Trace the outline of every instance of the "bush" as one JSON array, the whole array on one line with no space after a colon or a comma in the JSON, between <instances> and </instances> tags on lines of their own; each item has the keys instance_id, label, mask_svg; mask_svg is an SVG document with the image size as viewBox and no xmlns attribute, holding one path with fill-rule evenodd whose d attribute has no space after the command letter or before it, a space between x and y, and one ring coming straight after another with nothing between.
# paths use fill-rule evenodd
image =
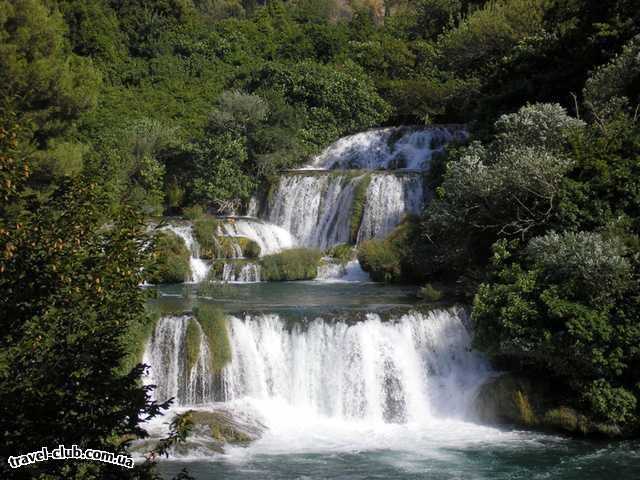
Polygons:
<instances>
[{"instance_id":1,"label":"bush","mask_svg":"<svg viewBox=\"0 0 640 480\"><path fill-rule=\"evenodd\" d=\"M598 379L590 384L584 394L584 398L591 410L598 418L620 424L623 424L633 420L635 417L634 413L637 405L637 399L632 393L623 388L614 388L605 379Z\"/></svg>"},{"instance_id":2,"label":"bush","mask_svg":"<svg viewBox=\"0 0 640 480\"><path fill-rule=\"evenodd\" d=\"M228 334L228 330L226 318L222 310L209 305L199 305L194 311L195 316L206 338L211 358L211 370L218 373L231 359L231 347Z\"/></svg>"},{"instance_id":3,"label":"bush","mask_svg":"<svg viewBox=\"0 0 640 480\"><path fill-rule=\"evenodd\" d=\"M441 300L443 295L441 291L435 288L429 283L424 286L418 291L418 297L428 302L437 302Z\"/></svg>"},{"instance_id":4,"label":"bush","mask_svg":"<svg viewBox=\"0 0 640 480\"><path fill-rule=\"evenodd\" d=\"M399 253L385 240L372 239L361 243L358 248L358 260L364 271L368 272L373 281L391 283L400 281L402 276L401 257Z\"/></svg>"},{"instance_id":5,"label":"bush","mask_svg":"<svg viewBox=\"0 0 640 480\"><path fill-rule=\"evenodd\" d=\"M190 253L183 240L172 232L168 231L161 231L156 234L154 241L155 250L153 262L146 275L146 281L153 284L174 283L182 283L187 279L190 273Z\"/></svg>"},{"instance_id":6,"label":"bush","mask_svg":"<svg viewBox=\"0 0 640 480\"><path fill-rule=\"evenodd\" d=\"M353 260L356 252L353 246L348 244L340 244L333 247L328 250L327 254L334 259L343 266L352 260Z\"/></svg>"},{"instance_id":7,"label":"bush","mask_svg":"<svg viewBox=\"0 0 640 480\"><path fill-rule=\"evenodd\" d=\"M261 266L261 273L263 281L282 281L311 280L317 277L317 270L322 256L320 251L316 249L299 248L295 249L286 250L280 253L266 256L261 258L260 262Z\"/></svg>"},{"instance_id":8,"label":"bush","mask_svg":"<svg viewBox=\"0 0 640 480\"><path fill-rule=\"evenodd\" d=\"M193 225L193 232L196 240L200 247L200 254L201 258L216 258L217 256L219 245L216 238L218 230L218 222L215 218L208 216L203 216L196 220Z\"/></svg>"},{"instance_id":9,"label":"bush","mask_svg":"<svg viewBox=\"0 0 640 480\"><path fill-rule=\"evenodd\" d=\"M194 221L205 215L205 209L200 205L194 205L192 206L183 208L182 212L184 217L189 220Z\"/></svg>"}]
</instances>

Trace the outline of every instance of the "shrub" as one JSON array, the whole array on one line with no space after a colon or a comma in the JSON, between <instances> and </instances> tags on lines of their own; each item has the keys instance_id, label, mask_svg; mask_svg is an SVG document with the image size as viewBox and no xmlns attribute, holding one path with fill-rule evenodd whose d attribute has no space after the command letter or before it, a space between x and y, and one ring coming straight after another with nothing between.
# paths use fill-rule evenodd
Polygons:
<instances>
[{"instance_id":1,"label":"shrub","mask_svg":"<svg viewBox=\"0 0 640 480\"><path fill-rule=\"evenodd\" d=\"M373 280L379 282L400 282L402 273L400 254L390 246L389 241L373 239L361 243L358 249L358 260L363 269L368 272Z\"/></svg>"},{"instance_id":2,"label":"shrub","mask_svg":"<svg viewBox=\"0 0 640 480\"><path fill-rule=\"evenodd\" d=\"M194 221L205 215L205 210L201 205L197 205L197 204L192 206L183 208L182 212L184 217L189 220Z\"/></svg>"},{"instance_id":3,"label":"shrub","mask_svg":"<svg viewBox=\"0 0 640 480\"><path fill-rule=\"evenodd\" d=\"M233 237L240 247L243 255L246 258L254 259L258 258L261 254L261 248L259 244L253 240L245 237Z\"/></svg>"},{"instance_id":4,"label":"shrub","mask_svg":"<svg viewBox=\"0 0 640 480\"><path fill-rule=\"evenodd\" d=\"M637 404L637 399L632 393L623 388L614 388L605 379L598 379L590 384L583 395L592 412L602 419L616 423L623 424L634 419L634 414Z\"/></svg>"},{"instance_id":5,"label":"shrub","mask_svg":"<svg viewBox=\"0 0 640 480\"><path fill-rule=\"evenodd\" d=\"M231 347L228 334L227 323L224 313L218 308L208 305L199 305L194 311L195 316L206 338L211 358L211 370L218 373L231 359Z\"/></svg>"},{"instance_id":6,"label":"shrub","mask_svg":"<svg viewBox=\"0 0 640 480\"><path fill-rule=\"evenodd\" d=\"M322 256L320 251L316 249L299 248L295 249L286 250L280 253L266 256L261 258L260 263L261 265L262 279L266 281L283 281L310 280L316 278L317 274L317 270Z\"/></svg>"},{"instance_id":7,"label":"shrub","mask_svg":"<svg viewBox=\"0 0 640 480\"><path fill-rule=\"evenodd\" d=\"M544 236L535 238L530 241L526 250L530 260L543 269L545 275L550 281L568 286L588 301L604 300L613 297L626 288L631 280L631 268L629 262L622 256L624 252L623 248L619 242L604 239L600 234L588 232L566 232L560 234L553 232Z\"/></svg>"},{"instance_id":8,"label":"shrub","mask_svg":"<svg viewBox=\"0 0 640 480\"><path fill-rule=\"evenodd\" d=\"M216 237L218 229L218 222L215 218L208 216L203 216L196 220L193 225L193 232L196 240L200 247L200 254L201 258L217 258L217 250L219 247Z\"/></svg>"},{"instance_id":9,"label":"shrub","mask_svg":"<svg viewBox=\"0 0 640 480\"><path fill-rule=\"evenodd\" d=\"M182 239L173 233L168 231L161 231L156 234L154 242L155 249L154 256L154 260L146 275L146 280L151 283L155 284L170 283L183 283L190 273L190 252Z\"/></svg>"},{"instance_id":10,"label":"shrub","mask_svg":"<svg viewBox=\"0 0 640 480\"><path fill-rule=\"evenodd\" d=\"M428 302L437 302L441 300L443 295L441 291L435 288L429 283L424 286L418 291L418 297Z\"/></svg>"},{"instance_id":11,"label":"shrub","mask_svg":"<svg viewBox=\"0 0 640 480\"><path fill-rule=\"evenodd\" d=\"M343 266L350 261L354 259L355 250L353 246L348 244L340 244L333 247L328 250L327 254L334 259Z\"/></svg>"}]
</instances>

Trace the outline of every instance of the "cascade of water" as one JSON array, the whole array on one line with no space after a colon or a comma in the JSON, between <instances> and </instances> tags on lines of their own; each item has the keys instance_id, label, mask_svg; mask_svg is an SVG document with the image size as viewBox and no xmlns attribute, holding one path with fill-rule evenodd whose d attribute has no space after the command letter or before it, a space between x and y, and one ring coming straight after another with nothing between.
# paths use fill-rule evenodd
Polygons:
<instances>
[{"instance_id":1,"label":"cascade of water","mask_svg":"<svg viewBox=\"0 0 640 480\"><path fill-rule=\"evenodd\" d=\"M433 416L464 416L476 386L486 378L488 368L484 361L469 350L470 339L460 313L453 311L438 311L427 314L409 313L394 321L383 322L377 314L368 314L366 320L352 325L342 322L326 322L319 318L304 328L297 325L290 331L278 314L230 319L230 337L232 348L232 361L223 371L223 385L224 399L229 401L247 397L259 400L282 399L295 408L342 420L362 420L387 423L424 422Z\"/></svg>"},{"instance_id":2,"label":"cascade of water","mask_svg":"<svg viewBox=\"0 0 640 480\"><path fill-rule=\"evenodd\" d=\"M327 148L308 165L305 169L412 169L425 170L429 165L434 153L442 151L444 144L454 140L461 140L467 137L466 131L460 128L446 128L442 127L418 128L397 127L372 130L342 138Z\"/></svg>"},{"instance_id":3,"label":"cascade of water","mask_svg":"<svg viewBox=\"0 0 640 480\"><path fill-rule=\"evenodd\" d=\"M152 336L145 349L143 363L150 365L151 369L146 379L147 383L156 385L154 396L160 402L174 397L178 405L183 405L203 403L213 397L213 376L210 369L211 357L205 335L197 321L189 316L182 316L176 317L170 316L161 318L158 322ZM197 346L197 357L192 366L188 365L187 354L187 332L190 322L192 328L196 329L199 335L199 342Z\"/></svg>"},{"instance_id":4,"label":"cascade of water","mask_svg":"<svg viewBox=\"0 0 640 480\"><path fill-rule=\"evenodd\" d=\"M357 237L358 243L372 238L380 238L389 234L402 220L406 214L419 214L424 206L423 178L419 175L405 175L401 176L389 175L373 175L367 191L363 217Z\"/></svg>"},{"instance_id":5,"label":"cascade of water","mask_svg":"<svg viewBox=\"0 0 640 480\"><path fill-rule=\"evenodd\" d=\"M191 276L189 280L192 282L198 283L205 280L209 271L210 267L205 261L200 258L200 248L193 234L192 227L191 225L169 225L164 228L171 231L183 240L190 252L190 264Z\"/></svg>"},{"instance_id":6,"label":"cascade of water","mask_svg":"<svg viewBox=\"0 0 640 480\"><path fill-rule=\"evenodd\" d=\"M227 220L222 224L223 234L232 237L246 237L256 242L260 247L261 251L261 255L267 255L277 253L282 250L295 247L296 244L290 232L280 226L271 224L257 219L247 218L235 218Z\"/></svg>"},{"instance_id":7,"label":"cascade of water","mask_svg":"<svg viewBox=\"0 0 640 480\"><path fill-rule=\"evenodd\" d=\"M224 282L239 283L253 283L260 282L261 278L261 274L260 265L253 263L247 263L242 265L237 263L226 262L223 267L221 280Z\"/></svg>"},{"instance_id":8,"label":"cascade of water","mask_svg":"<svg viewBox=\"0 0 640 480\"><path fill-rule=\"evenodd\" d=\"M348 243L351 238L351 224L355 192L360 182L365 181L365 175L332 174L319 175L313 174L308 175L294 174L281 177L268 205L268 218L270 222L281 226L292 233L301 245L325 249L341 243ZM419 214L424 205L423 180L421 174L408 174L398 175L383 173L371 174L364 199L362 221L357 236L358 241L385 236L398 225L406 214Z\"/></svg>"}]
</instances>

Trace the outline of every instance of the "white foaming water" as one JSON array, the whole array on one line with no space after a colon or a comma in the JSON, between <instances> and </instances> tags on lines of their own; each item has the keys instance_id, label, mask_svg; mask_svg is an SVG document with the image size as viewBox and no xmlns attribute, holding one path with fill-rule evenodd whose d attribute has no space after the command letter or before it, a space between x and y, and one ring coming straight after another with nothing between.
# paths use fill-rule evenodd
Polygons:
<instances>
[{"instance_id":1,"label":"white foaming water","mask_svg":"<svg viewBox=\"0 0 640 480\"><path fill-rule=\"evenodd\" d=\"M322 263L319 265L316 280L323 281L335 281L343 277L345 273L345 267L339 263L334 262L331 258L324 258Z\"/></svg>"},{"instance_id":2,"label":"white foaming water","mask_svg":"<svg viewBox=\"0 0 640 480\"><path fill-rule=\"evenodd\" d=\"M324 248L349 241L350 231L351 210L356 186L362 180L363 176L354 177L346 175L328 175L288 175L282 176L268 206L268 218L270 222L281 226L290 232L302 246Z\"/></svg>"},{"instance_id":3,"label":"white foaming water","mask_svg":"<svg viewBox=\"0 0 640 480\"><path fill-rule=\"evenodd\" d=\"M358 243L368 239L385 237L401 222L405 215L410 214L416 215L420 213L425 203L422 177L413 175L396 176L392 175L374 175L368 188L363 216L357 238Z\"/></svg>"},{"instance_id":4,"label":"white foaming water","mask_svg":"<svg viewBox=\"0 0 640 480\"><path fill-rule=\"evenodd\" d=\"M335 282L338 283L353 283L370 282L371 280L369 274L364 271L357 260L353 260L344 265L343 265L329 261L322 264L318 269L318 275L316 280L329 283Z\"/></svg>"},{"instance_id":5,"label":"white foaming water","mask_svg":"<svg viewBox=\"0 0 640 480\"><path fill-rule=\"evenodd\" d=\"M222 224L223 234L232 237L246 237L256 242L261 247L261 255L267 255L277 253L283 250L295 247L296 243L290 232L280 226L271 224L258 219L244 218L234 218L226 221Z\"/></svg>"},{"instance_id":6,"label":"white foaming water","mask_svg":"<svg viewBox=\"0 0 640 480\"><path fill-rule=\"evenodd\" d=\"M298 174L282 176L268 204L268 220L291 232L300 245L324 249L342 243L351 242L351 222L354 205L354 195L359 183L365 180L365 175L354 176L333 174L307 175ZM424 205L423 179L421 175L409 174L400 175L388 174L372 174L366 191L361 224L357 234L358 241L385 236L398 224L406 214L419 214Z\"/></svg>"},{"instance_id":7,"label":"white foaming water","mask_svg":"<svg viewBox=\"0 0 640 480\"><path fill-rule=\"evenodd\" d=\"M233 361L223 370L223 392L225 402L246 398L269 402L283 401L292 408L341 421L364 421L370 423L424 423L435 417L463 418L476 387L488 376L489 370L482 358L470 351L470 338L460 313L456 311L435 311L428 314L414 312L402 316L395 321L383 322L377 314L368 314L365 321L349 324L341 321L329 323L319 318L303 328L296 324L290 331L279 315L265 315L241 319L232 317L229 322Z\"/></svg>"},{"instance_id":8,"label":"white foaming water","mask_svg":"<svg viewBox=\"0 0 640 480\"><path fill-rule=\"evenodd\" d=\"M452 128L436 127L419 129L415 128L398 127L372 130L342 138L330 146L309 164L305 169L411 169L424 170L428 168L434 153L442 151L444 144L454 140L463 140L467 135L462 128Z\"/></svg>"},{"instance_id":9,"label":"white foaming water","mask_svg":"<svg viewBox=\"0 0 640 480\"><path fill-rule=\"evenodd\" d=\"M303 327L299 323L290 330L277 314L228 319L233 359L216 380L206 369L209 352L201 353L192 372L186 372L182 355L188 317L168 317L161 320L145 353L145 362L152 364L150 383L157 383L156 397L162 400L172 396L177 399L176 412L195 402L199 408L224 408L241 416L254 418L268 426L264 436L246 448L229 446L225 448L227 460L243 463L256 455L276 455L302 453L331 453L393 450L408 452L420 459L431 457L442 460L447 448L463 448L468 445L489 443L494 447L501 442L521 442L525 439L520 432L504 432L464 421L476 389L491 373L486 360L470 350L470 340L461 311L451 310L405 314L392 321L382 321L377 314L368 314L365 320L354 324L317 319ZM219 459L208 449L189 451L183 459ZM154 436L166 433L166 419L155 419L149 427ZM525 441L533 440L528 433Z\"/></svg>"},{"instance_id":10,"label":"white foaming water","mask_svg":"<svg viewBox=\"0 0 640 480\"><path fill-rule=\"evenodd\" d=\"M243 265L236 263L225 263L223 267L222 276L221 280L224 282L233 283L256 283L261 281L261 270L259 265L254 263L247 263Z\"/></svg>"},{"instance_id":11,"label":"white foaming water","mask_svg":"<svg viewBox=\"0 0 640 480\"><path fill-rule=\"evenodd\" d=\"M191 275L188 280L192 282L197 283L204 281L207 277L210 267L205 261L200 258L200 248L193 234L192 227L191 225L167 225L165 228L175 234L183 240L190 252L190 267Z\"/></svg>"}]
</instances>

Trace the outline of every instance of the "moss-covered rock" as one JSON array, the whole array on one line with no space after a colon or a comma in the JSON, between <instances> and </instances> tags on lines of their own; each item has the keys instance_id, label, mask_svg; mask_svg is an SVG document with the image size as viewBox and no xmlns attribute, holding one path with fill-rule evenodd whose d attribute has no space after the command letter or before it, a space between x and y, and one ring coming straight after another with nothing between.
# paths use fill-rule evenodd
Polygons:
<instances>
[{"instance_id":1,"label":"moss-covered rock","mask_svg":"<svg viewBox=\"0 0 640 480\"><path fill-rule=\"evenodd\" d=\"M511 374L505 374L492 378L480 387L474 403L474 410L478 420L485 423L501 425L510 425L527 428L558 432L575 435L593 435L611 437L620 437L625 435L624 431L615 424L594 421L573 408L562 404L564 399L558 397L549 383L539 380L535 381Z\"/></svg>"},{"instance_id":2,"label":"moss-covered rock","mask_svg":"<svg viewBox=\"0 0 640 480\"><path fill-rule=\"evenodd\" d=\"M211 370L218 373L231 359L231 347L228 334L227 320L223 312L218 308L208 305L199 305L194 311L195 316L206 339L210 354L211 360Z\"/></svg>"},{"instance_id":3,"label":"moss-covered rock","mask_svg":"<svg viewBox=\"0 0 640 480\"><path fill-rule=\"evenodd\" d=\"M194 320L190 319L187 325L187 328L185 336L185 352L188 371L190 372L196 364L200 354L201 336L201 329L198 323Z\"/></svg>"},{"instance_id":4,"label":"moss-covered rock","mask_svg":"<svg viewBox=\"0 0 640 480\"><path fill-rule=\"evenodd\" d=\"M229 412L222 410L207 411L201 410L191 410L190 413L192 422L194 426L204 426L213 439L223 444L246 444L257 439L262 432L256 426L244 424L232 416Z\"/></svg>"},{"instance_id":5,"label":"moss-covered rock","mask_svg":"<svg viewBox=\"0 0 640 480\"><path fill-rule=\"evenodd\" d=\"M314 249L299 248L284 251L278 254L269 255L261 258L260 260L262 281L283 281L310 280L316 278L318 269L322 256L320 250Z\"/></svg>"},{"instance_id":6,"label":"moss-covered rock","mask_svg":"<svg viewBox=\"0 0 640 480\"><path fill-rule=\"evenodd\" d=\"M147 282L154 284L173 283L182 283L189 277L190 271L190 253L183 240L172 232L168 231L161 231L156 234L154 243L155 247L153 261L147 270L146 277Z\"/></svg>"},{"instance_id":7,"label":"moss-covered rock","mask_svg":"<svg viewBox=\"0 0 640 480\"><path fill-rule=\"evenodd\" d=\"M371 174L366 174L359 182L355 188L351 211L350 226L350 239L352 243L356 243L364 213L367 191L371 181Z\"/></svg>"}]
</instances>

